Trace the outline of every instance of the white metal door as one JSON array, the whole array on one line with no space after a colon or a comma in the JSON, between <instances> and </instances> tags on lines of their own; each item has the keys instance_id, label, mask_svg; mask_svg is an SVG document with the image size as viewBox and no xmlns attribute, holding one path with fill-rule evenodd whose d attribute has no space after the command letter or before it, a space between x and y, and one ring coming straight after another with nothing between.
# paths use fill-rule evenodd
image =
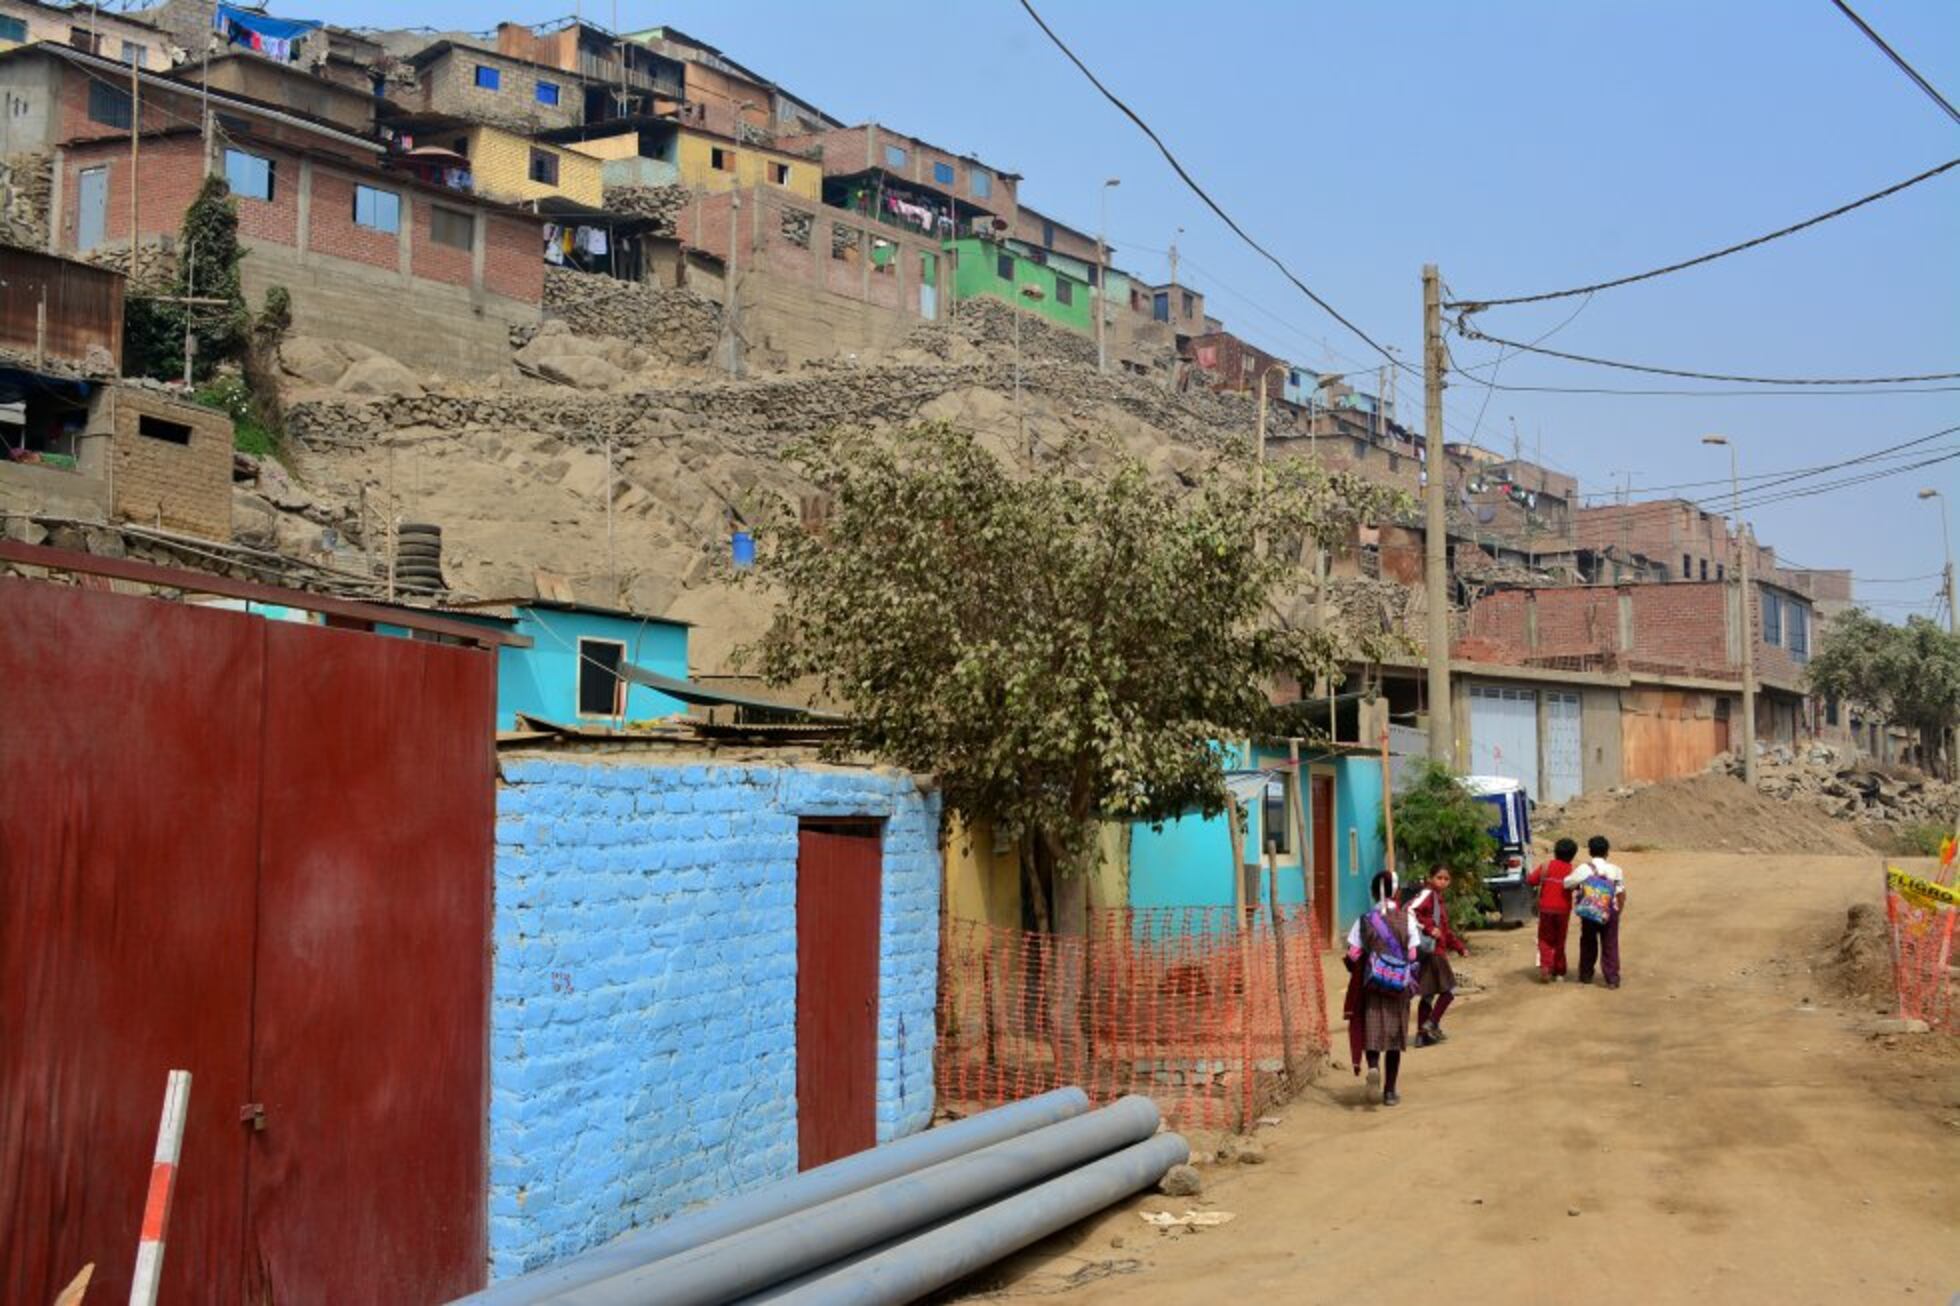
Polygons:
<instances>
[{"instance_id":1,"label":"white metal door","mask_svg":"<svg viewBox=\"0 0 1960 1306\"><path fill-rule=\"evenodd\" d=\"M1547 692L1545 696L1546 723L1543 755L1544 777L1544 802L1561 803L1581 792L1583 759L1581 699L1577 693Z\"/></svg>"},{"instance_id":2,"label":"white metal door","mask_svg":"<svg viewBox=\"0 0 1960 1306\"><path fill-rule=\"evenodd\" d=\"M106 226L107 190L107 167L97 167L83 170L79 173L77 231L77 249L83 251L91 250L103 242Z\"/></svg>"},{"instance_id":3,"label":"white metal door","mask_svg":"<svg viewBox=\"0 0 1960 1306\"><path fill-rule=\"evenodd\" d=\"M1470 773L1508 777L1519 782L1527 796L1537 798L1539 770L1536 691L1526 689L1474 685L1469 688L1470 720Z\"/></svg>"}]
</instances>

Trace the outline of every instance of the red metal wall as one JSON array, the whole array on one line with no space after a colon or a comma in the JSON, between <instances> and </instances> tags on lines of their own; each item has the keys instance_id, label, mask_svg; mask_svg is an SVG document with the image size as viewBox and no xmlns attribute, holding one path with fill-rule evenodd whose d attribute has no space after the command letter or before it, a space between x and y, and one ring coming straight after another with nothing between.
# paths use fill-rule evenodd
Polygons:
<instances>
[{"instance_id":1,"label":"red metal wall","mask_svg":"<svg viewBox=\"0 0 1960 1306\"><path fill-rule=\"evenodd\" d=\"M877 995L880 904L880 839L876 829L852 830L806 826L800 830L797 876L797 1099L800 1168L805 1169L875 1146Z\"/></svg>"},{"instance_id":2,"label":"red metal wall","mask_svg":"<svg viewBox=\"0 0 1960 1306\"><path fill-rule=\"evenodd\" d=\"M494 662L488 653L25 581L0 581L0 1076L0 1300L44 1302L88 1260L97 1264L91 1299L126 1294L166 1069L193 1071L191 1107L165 1261L165 1302L415 1302L447 1299L483 1282L487 975L493 811ZM239 1123L245 1103L265 1105L262 1133Z\"/></svg>"}]
</instances>

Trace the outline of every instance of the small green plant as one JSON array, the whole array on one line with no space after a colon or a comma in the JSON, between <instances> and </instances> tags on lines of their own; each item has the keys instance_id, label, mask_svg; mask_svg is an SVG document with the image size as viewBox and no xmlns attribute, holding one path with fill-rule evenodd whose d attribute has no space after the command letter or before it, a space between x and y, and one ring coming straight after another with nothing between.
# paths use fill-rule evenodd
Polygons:
<instances>
[{"instance_id":1,"label":"small green plant","mask_svg":"<svg viewBox=\"0 0 1960 1306\"><path fill-rule=\"evenodd\" d=\"M1921 857L1936 857L1940 854L1943 842L1950 832L1947 826L1936 824L1920 824L1900 828L1895 837L1895 854L1900 856Z\"/></svg>"},{"instance_id":2,"label":"small green plant","mask_svg":"<svg viewBox=\"0 0 1960 1306\"><path fill-rule=\"evenodd\" d=\"M279 453L280 439L276 428L266 420L250 386L242 376L228 373L217 376L196 390L195 397L199 402L227 413L234 423L234 447L239 451L263 457Z\"/></svg>"},{"instance_id":3,"label":"small green plant","mask_svg":"<svg viewBox=\"0 0 1960 1306\"><path fill-rule=\"evenodd\" d=\"M1460 925L1478 926L1494 903L1482 879L1496 852L1496 844L1489 832L1491 809L1468 792L1449 768L1427 758L1419 762L1415 780L1393 800L1394 840L1400 866L1406 868L1404 878L1412 883L1437 865L1449 866L1453 875L1447 902L1453 919Z\"/></svg>"}]
</instances>

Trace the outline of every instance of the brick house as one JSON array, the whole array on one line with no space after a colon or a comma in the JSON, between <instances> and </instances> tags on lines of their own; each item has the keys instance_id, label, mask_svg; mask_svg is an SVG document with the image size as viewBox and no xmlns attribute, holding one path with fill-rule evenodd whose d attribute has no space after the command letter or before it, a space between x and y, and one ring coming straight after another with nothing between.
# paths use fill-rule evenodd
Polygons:
<instances>
[{"instance_id":1,"label":"brick house","mask_svg":"<svg viewBox=\"0 0 1960 1306\"><path fill-rule=\"evenodd\" d=\"M830 206L850 209L883 222L943 238L972 231L1011 230L1017 214L1017 174L998 169L972 157L956 154L873 123L776 138L777 148L794 153L820 150L824 176L823 199Z\"/></svg>"},{"instance_id":2,"label":"brick house","mask_svg":"<svg viewBox=\"0 0 1960 1306\"><path fill-rule=\"evenodd\" d=\"M394 104L410 113L440 115L487 123L523 133L577 126L586 120L584 82L574 73L516 56L444 40L424 48L410 59L418 78L415 91L394 97Z\"/></svg>"},{"instance_id":3,"label":"brick house","mask_svg":"<svg viewBox=\"0 0 1960 1306\"><path fill-rule=\"evenodd\" d=\"M56 160L50 226L52 252L88 257L129 246L132 215L139 245L170 248L207 171L223 171L237 200L240 236L251 255L241 264L246 295L256 302L275 283L291 290L296 332L364 341L410 364L467 374L502 366L508 355L508 326L538 320L544 285L540 217L460 191L429 185L385 164L381 143L307 117L218 92L209 95L216 139L209 159L200 129L202 98L194 87L144 74L136 203L131 203L130 97L111 65L78 52L41 45L0 56L0 92L15 86L53 101L40 111Z\"/></svg>"},{"instance_id":4,"label":"brick house","mask_svg":"<svg viewBox=\"0 0 1960 1306\"><path fill-rule=\"evenodd\" d=\"M126 65L132 62L141 69L168 68L168 33L151 24L95 6L46 4L35 0L0 0L0 52L37 42L47 42L84 50Z\"/></svg>"}]
</instances>

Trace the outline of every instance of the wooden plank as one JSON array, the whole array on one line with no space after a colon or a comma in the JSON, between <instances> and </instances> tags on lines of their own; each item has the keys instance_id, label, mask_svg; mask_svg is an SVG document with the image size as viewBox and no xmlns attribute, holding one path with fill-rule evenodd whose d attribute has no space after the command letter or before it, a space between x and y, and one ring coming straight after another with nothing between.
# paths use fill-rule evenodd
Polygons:
<instances>
[{"instance_id":1,"label":"wooden plank","mask_svg":"<svg viewBox=\"0 0 1960 1306\"><path fill-rule=\"evenodd\" d=\"M532 646L528 636L405 608L393 608L332 596L154 564L127 558L111 558L70 550L0 539L0 560L82 575L90 575L290 607L373 624L384 624L451 637L485 648Z\"/></svg>"}]
</instances>

